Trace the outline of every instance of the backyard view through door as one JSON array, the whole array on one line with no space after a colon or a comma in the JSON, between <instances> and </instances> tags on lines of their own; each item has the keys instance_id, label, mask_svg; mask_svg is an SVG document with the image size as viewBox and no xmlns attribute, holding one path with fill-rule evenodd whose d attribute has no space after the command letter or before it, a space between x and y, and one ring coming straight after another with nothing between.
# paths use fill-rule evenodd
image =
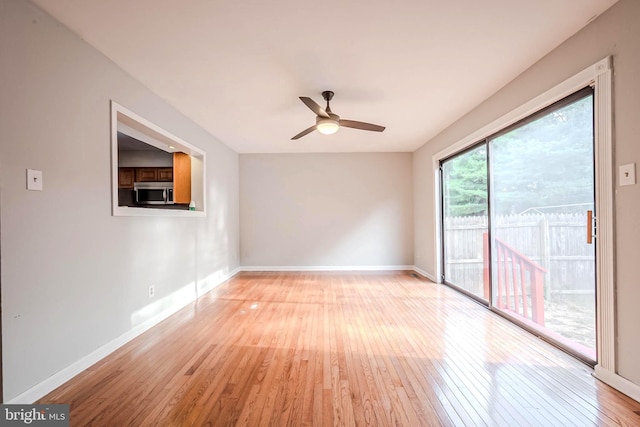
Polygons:
<instances>
[{"instance_id":1,"label":"backyard view through door","mask_svg":"<svg viewBox=\"0 0 640 427\"><path fill-rule=\"evenodd\" d=\"M488 215L487 156L486 143L482 143L469 150L443 162L441 167L443 204L443 220L444 277L447 284L452 285L478 299L488 304L489 298L489 270L488 243L489 219Z\"/></svg>"},{"instance_id":2,"label":"backyard view through door","mask_svg":"<svg viewBox=\"0 0 640 427\"><path fill-rule=\"evenodd\" d=\"M532 329L585 360L596 362L595 267L595 247L587 242L587 212L594 210L593 91L587 88L503 131L490 137L475 148L442 163L444 271L446 281L487 302L495 309L522 325Z\"/></svg>"}]
</instances>

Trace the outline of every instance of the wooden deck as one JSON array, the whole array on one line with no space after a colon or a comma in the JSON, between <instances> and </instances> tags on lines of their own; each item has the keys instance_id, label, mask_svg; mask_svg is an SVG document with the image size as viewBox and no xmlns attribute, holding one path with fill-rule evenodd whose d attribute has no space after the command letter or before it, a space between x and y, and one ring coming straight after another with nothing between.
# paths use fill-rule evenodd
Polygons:
<instances>
[{"instance_id":1,"label":"wooden deck","mask_svg":"<svg viewBox=\"0 0 640 427\"><path fill-rule=\"evenodd\" d=\"M71 403L71 425L146 426L232 425L311 426L364 425L385 426L471 425L540 426L640 425L640 404L591 377L591 369L449 288L403 273L241 273L43 398L40 403Z\"/></svg>"}]
</instances>

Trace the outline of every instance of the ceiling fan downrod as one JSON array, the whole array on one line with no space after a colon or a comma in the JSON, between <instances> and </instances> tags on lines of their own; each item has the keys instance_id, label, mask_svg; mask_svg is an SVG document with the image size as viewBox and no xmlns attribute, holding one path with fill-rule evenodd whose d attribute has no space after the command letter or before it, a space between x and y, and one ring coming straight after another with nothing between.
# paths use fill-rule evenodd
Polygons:
<instances>
[{"instance_id":1,"label":"ceiling fan downrod","mask_svg":"<svg viewBox=\"0 0 640 427\"><path fill-rule=\"evenodd\" d=\"M326 101L327 105L325 109L327 112L331 112L329 103L332 98L333 98L334 94L334 92L330 91L323 91L322 94L324 100Z\"/></svg>"}]
</instances>

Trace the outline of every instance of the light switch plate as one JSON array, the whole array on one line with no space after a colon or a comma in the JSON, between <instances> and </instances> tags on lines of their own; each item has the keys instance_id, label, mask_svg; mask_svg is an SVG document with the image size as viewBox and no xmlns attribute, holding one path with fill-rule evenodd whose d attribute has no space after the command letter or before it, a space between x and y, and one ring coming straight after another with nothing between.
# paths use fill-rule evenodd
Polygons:
<instances>
[{"instance_id":1,"label":"light switch plate","mask_svg":"<svg viewBox=\"0 0 640 427\"><path fill-rule=\"evenodd\" d=\"M37 170L27 169L27 190L43 191L43 175L42 171Z\"/></svg>"},{"instance_id":2,"label":"light switch plate","mask_svg":"<svg viewBox=\"0 0 640 427\"><path fill-rule=\"evenodd\" d=\"M621 186L632 185L636 184L635 169L635 163L620 166L619 171L619 185Z\"/></svg>"}]
</instances>

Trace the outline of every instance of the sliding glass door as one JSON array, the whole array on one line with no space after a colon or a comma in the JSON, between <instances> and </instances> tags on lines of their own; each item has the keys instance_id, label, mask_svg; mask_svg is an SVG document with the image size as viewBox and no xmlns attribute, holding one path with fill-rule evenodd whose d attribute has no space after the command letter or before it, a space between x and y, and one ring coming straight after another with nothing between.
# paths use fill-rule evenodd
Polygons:
<instances>
[{"instance_id":1,"label":"sliding glass door","mask_svg":"<svg viewBox=\"0 0 640 427\"><path fill-rule=\"evenodd\" d=\"M489 301L488 238L488 226L487 148L485 144L481 144L441 163L443 222L444 276L447 283L485 302Z\"/></svg>"},{"instance_id":2,"label":"sliding glass door","mask_svg":"<svg viewBox=\"0 0 640 427\"><path fill-rule=\"evenodd\" d=\"M575 352L595 360L595 247L586 241L587 212L594 210L593 94L589 88L566 99L520 124L489 139L491 160L492 256L492 306L510 317L539 331L549 338Z\"/></svg>"},{"instance_id":3,"label":"sliding glass door","mask_svg":"<svg viewBox=\"0 0 640 427\"><path fill-rule=\"evenodd\" d=\"M586 360L596 361L595 272L595 247L587 242L587 225L594 208L593 91L587 88L482 141L472 149L442 162L444 281L487 302L491 308Z\"/></svg>"}]
</instances>

